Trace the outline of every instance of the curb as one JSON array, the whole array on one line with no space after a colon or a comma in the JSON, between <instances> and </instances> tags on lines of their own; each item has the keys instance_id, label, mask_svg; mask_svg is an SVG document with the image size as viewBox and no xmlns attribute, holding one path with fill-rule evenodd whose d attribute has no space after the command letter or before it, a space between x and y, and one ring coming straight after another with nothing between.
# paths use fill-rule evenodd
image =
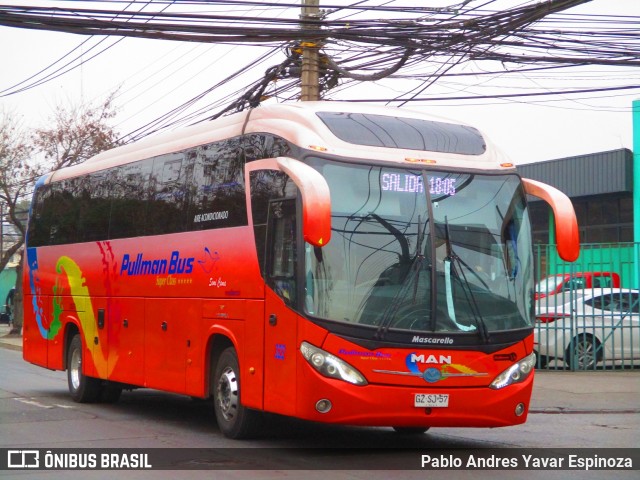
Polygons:
<instances>
[{"instance_id":1,"label":"curb","mask_svg":"<svg viewBox=\"0 0 640 480\"><path fill-rule=\"evenodd\" d=\"M529 410L529 414L559 414L557 415L566 414L589 415L598 414L636 414L640 413L640 409L622 409L618 410L614 409L577 409L558 407L546 407L544 408L532 408Z\"/></svg>"},{"instance_id":2,"label":"curb","mask_svg":"<svg viewBox=\"0 0 640 480\"><path fill-rule=\"evenodd\" d=\"M22 345L15 345L12 343L6 342L0 339L0 348L5 348L8 350L15 350L19 352L23 351L22 350Z\"/></svg>"}]
</instances>

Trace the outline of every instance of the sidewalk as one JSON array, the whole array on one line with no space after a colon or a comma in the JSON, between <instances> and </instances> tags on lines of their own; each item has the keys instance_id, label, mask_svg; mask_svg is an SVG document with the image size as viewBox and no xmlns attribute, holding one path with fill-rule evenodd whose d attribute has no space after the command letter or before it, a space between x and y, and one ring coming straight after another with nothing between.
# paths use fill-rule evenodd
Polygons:
<instances>
[{"instance_id":1,"label":"sidewalk","mask_svg":"<svg viewBox=\"0 0 640 480\"><path fill-rule=\"evenodd\" d=\"M564 371L536 371L530 411L534 413L586 413L595 412L636 413L640 414L640 368L633 370L607 370L578 372Z\"/></svg>"},{"instance_id":2,"label":"sidewalk","mask_svg":"<svg viewBox=\"0 0 640 480\"><path fill-rule=\"evenodd\" d=\"M10 326L5 324L0 324L0 347L4 348L8 348L14 350L22 350L22 336L8 336L10 330Z\"/></svg>"},{"instance_id":3,"label":"sidewalk","mask_svg":"<svg viewBox=\"0 0 640 480\"><path fill-rule=\"evenodd\" d=\"M536 372L530 412L535 413L561 414L566 413L610 412L615 413L640 413L640 368L633 370L577 372L563 371L548 371L542 370ZM1 324L0 329L0 348L6 348L16 350L22 350L22 338L18 336L7 336L10 329L7 325Z\"/></svg>"}]
</instances>

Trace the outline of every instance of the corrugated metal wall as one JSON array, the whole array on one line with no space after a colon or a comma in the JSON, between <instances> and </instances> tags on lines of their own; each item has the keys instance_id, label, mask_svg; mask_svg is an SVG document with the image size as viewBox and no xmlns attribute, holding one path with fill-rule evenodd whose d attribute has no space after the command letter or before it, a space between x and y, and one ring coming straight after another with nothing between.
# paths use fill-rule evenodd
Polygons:
<instances>
[{"instance_id":1,"label":"corrugated metal wall","mask_svg":"<svg viewBox=\"0 0 640 480\"><path fill-rule=\"evenodd\" d=\"M544 182L557 188L570 197L578 197L612 193L633 192L633 153L627 149L616 150L529 164L518 165L517 169L521 176Z\"/></svg>"}]
</instances>

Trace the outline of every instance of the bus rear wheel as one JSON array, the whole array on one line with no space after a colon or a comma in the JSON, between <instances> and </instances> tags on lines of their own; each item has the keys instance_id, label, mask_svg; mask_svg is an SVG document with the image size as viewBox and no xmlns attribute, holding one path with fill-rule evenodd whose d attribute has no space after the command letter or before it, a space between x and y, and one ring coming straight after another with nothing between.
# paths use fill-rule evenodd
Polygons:
<instances>
[{"instance_id":1,"label":"bus rear wheel","mask_svg":"<svg viewBox=\"0 0 640 480\"><path fill-rule=\"evenodd\" d=\"M82 353L82 341L80 335L76 334L72 339L67 354L67 375L69 391L73 400L80 403L90 403L98 401L102 392L101 384L101 380L84 375L82 371L83 356Z\"/></svg>"},{"instance_id":2,"label":"bus rear wheel","mask_svg":"<svg viewBox=\"0 0 640 480\"><path fill-rule=\"evenodd\" d=\"M232 347L228 347L221 354L217 361L214 378L215 382L213 394L214 402L214 411L219 428L226 437L234 439L239 439L251 437L259 430L261 417L259 412L244 407L240 401L240 394L241 390L239 365L236 350Z\"/></svg>"}]
</instances>

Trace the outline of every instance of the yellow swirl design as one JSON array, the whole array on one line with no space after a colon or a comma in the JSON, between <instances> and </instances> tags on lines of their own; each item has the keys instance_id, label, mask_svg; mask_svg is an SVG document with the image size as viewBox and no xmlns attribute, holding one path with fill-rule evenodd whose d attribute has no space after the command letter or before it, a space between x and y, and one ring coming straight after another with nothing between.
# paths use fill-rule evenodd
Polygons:
<instances>
[{"instance_id":1,"label":"yellow swirl design","mask_svg":"<svg viewBox=\"0 0 640 480\"><path fill-rule=\"evenodd\" d=\"M56 266L56 271L60 274L64 271L68 280L71 294L76 308L76 312L80 321L82 333L86 345L93 345L93 340L97 335L97 323L94 314L89 290L87 286L81 270L74 260L66 256L63 256L58 259ZM90 349L99 378L107 379L113 368L109 369L107 358L101 347L95 349ZM88 308L84 308L84 304L85 298L89 303Z\"/></svg>"}]
</instances>

